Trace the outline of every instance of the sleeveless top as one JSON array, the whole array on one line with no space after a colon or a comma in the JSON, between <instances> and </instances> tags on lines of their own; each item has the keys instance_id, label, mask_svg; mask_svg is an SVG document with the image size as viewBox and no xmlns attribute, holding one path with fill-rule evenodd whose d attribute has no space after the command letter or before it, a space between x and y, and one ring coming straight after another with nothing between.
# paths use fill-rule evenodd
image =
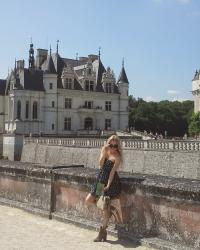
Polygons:
<instances>
[{"instance_id":1,"label":"sleeveless top","mask_svg":"<svg viewBox=\"0 0 200 250\"><path fill-rule=\"evenodd\" d=\"M96 197L96 191L97 183L101 182L100 183L105 185L105 186L107 185L110 173L114 164L111 160L105 160L103 167L100 170L99 174L98 174L96 182L92 186L91 190L91 194ZM111 199L114 198L115 198L120 194L121 190L121 184L119 176L117 172L115 172L112 182L109 188L105 193L105 195L110 197Z\"/></svg>"}]
</instances>

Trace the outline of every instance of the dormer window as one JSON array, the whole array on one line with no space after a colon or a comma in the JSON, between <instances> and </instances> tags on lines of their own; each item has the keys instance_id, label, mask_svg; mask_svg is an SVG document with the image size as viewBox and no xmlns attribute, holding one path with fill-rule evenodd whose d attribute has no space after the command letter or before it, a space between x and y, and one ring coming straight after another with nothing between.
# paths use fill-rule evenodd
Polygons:
<instances>
[{"instance_id":1,"label":"dormer window","mask_svg":"<svg viewBox=\"0 0 200 250\"><path fill-rule=\"evenodd\" d=\"M112 83L105 83L105 92L108 93L112 93Z\"/></svg>"},{"instance_id":2,"label":"dormer window","mask_svg":"<svg viewBox=\"0 0 200 250\"><path fill-rule=\"evenodd\" d=\"M85 90L88 91L94 91L94 81L92 81L86 80L85 83Z\"/></svg>"},{"instance_id":3,"label":"dormer window","mask_svg":"<svg viewBox=\"0 0 200 250\"><path fill-rule=\"evenodd\" d=\"M67 89L72 89L72 79L70 78L66 78L64 82L64 88Z\"/></svg>"},{"instance_id":4,"label":"dormer window","mask_svg":"<svg viewBox=\"0 0 200 250\"><path fill-rule=\"evenodd\" d=\"M49 83L49 89L53 89L53 83Z\"/></svg>"}]
</instances>

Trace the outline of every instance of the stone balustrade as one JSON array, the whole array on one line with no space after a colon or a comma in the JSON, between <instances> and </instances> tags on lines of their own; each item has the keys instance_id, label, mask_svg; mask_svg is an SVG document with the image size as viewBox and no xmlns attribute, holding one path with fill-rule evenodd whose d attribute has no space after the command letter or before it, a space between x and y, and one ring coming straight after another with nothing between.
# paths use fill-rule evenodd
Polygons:
<instances>
[{"instance_id":1,"label":"stone balustrade","mask_svg":"<svg viewBox=\"0 0 200 250\"><path fill-rule=\"evenodd\" d=\"M161 150L168 151L166 150L185 151L199 151L200 149L200 141L178 140L146 140L130 139L126 138L128 139L121 139L122 148L125 149L132 149L157 150ZM24 142L24 144L32 143L48 145L52 145L56 146L60 145L70 147L94 147L98 148L102 146L106 143L106 139L96 138L60 138L30 137L25 137Z\"/></svg>"}]
</instances>

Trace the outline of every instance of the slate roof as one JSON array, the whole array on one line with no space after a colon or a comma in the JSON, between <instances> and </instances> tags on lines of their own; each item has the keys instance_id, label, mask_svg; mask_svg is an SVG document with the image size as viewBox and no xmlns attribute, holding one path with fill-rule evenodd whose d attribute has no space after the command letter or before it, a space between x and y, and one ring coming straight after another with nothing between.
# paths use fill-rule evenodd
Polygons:
<instances>
[{"instance_id":1,"label":"slate roof","mask_svg":"<svg viewBox=\"0 0 200 250\"><path fill-rule=\"evenodd\" d=\"M6 80L2 80L7 87L4 87L4 90L0 89L0 93L6 89L7 93L9 88L11 80L15 81L15 87L18 89L32 90L39 91L45 91L43 84L43 74L48 73L57 74L57 87L62 89L63 88L61 76L63 71L63 68L69 65L73 68L75 73L74 84L74 90L83 90L80 81L79 83L79 78L82 74L82 72L88 62L87 58L84 60L80 60L65 58L61 58L58 53L54 53L49 55L48 56L41 66L42 69L28 69L24 68L18 75L18 72L12 72L7 80L7 83L5 84ZM100 58L99 58L92 61L93 68L96 73L96 92L104 92L102 84L102 76L106 69L102 63ZM123 67L118 81L128 82L124 67ZM114 84L114 93L119 94L119 90L117 84Z\"/></svg>"},{"instance_id":2,"label":"slate roof","mask_svg":"<svg viewBox=\"0 0 200 250\"><path fill-rule=\"evenodd\" d=\"M43 80L43 72L41 70L29 69L24 69L24 86L23 84L24 89L28 90L43 91L44 91Z\"/></svg>"},{"instance_id":3,"label":"slate roof","mask_svg":"<svg viewBox=\"0 0 200 250\"><path fill-rule=\"evenodd\" d=\"M52 53L53 64L54 62L55 69L58 75L58 77L61 77L63 69L66 65L65 64L63 60L60 56L59 54L55 53L53 55Z\"/></svg>"},{"instance_id":4,"label":"slate roof","mask_svg":"<svg viewBox=\"0 0 200 250\"><path fill-rule=\"evenodd\" d=\"M65 65L69 64L70 65L73 67L74 67L86 64L86 62L85 61L81 61L73 59L66 58L62 58L63 61Z\"/></svg>"},{"instance_id":5,"label":"slate roof","mask_svg":"<svg viewBox=\"0 0 200 250\"><path fill-rule=\"evenodd\" d=\"M49 55L47 59L47 64L45 72L52 74L56 74L56 71L53 60L51 55Z\"/></svg>"},{"instance_id":6,"label":"slate roof","mask_svg":"<svg viewBox=\"0 0 200 250\"><path fill-rule=\"evenodd\" d=\"M199 80L200 70L198 71L196 70L193 80Z\"/></svg>"},{"instance_id":7,"label":"slate roof","mask_svg":"<svg viewBox=\"0 0 200 250\"><path fill-rule=\"evenodd\" d=\"M120 83L118 82L129 83L125 70L123 65L122 68L119 78L117 82Z\"/></svg>"},{"instance_id":8,"label":"slate roof","mask_svg":"<svg viewBox=\"0 0 200 250\"><path fill-rule=\"evenodd\" d=\"M105 71L106 71L100 59L100 57L98 61L98 66L96 80L96 85L97 83L96 87L96 91L100 92L104 92L102 85L102 76Z\"/></svg>"},{"instance_id":9,"label":"slate roof","mask_svg":"<svg viewBox=\"0 0 200 250\"><path fill-rule=\"evenodd\" d=\"M6 84L6 80L0 79L0 95L5 95Z\"/></svg>"}]
</instances>

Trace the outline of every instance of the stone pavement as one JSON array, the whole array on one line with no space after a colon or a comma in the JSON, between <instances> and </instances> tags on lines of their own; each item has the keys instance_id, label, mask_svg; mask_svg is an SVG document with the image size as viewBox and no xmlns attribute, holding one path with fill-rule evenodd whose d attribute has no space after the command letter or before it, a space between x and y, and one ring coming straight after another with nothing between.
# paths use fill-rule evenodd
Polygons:
<instances>
[{"instance_id":1,"label":"stone pavement","mask_svg":"<svg viewBox=\"0 0 200 250\"><path fill-rule=\"evenodd\" d=\"M125 241L118 241L115 237L108 235L108 241L104 242L96 243L91 240L97 236L97 232L77 227L71 224L67 224L53 220L49 220L36 215L31 214L18 209L4 206L0 206L0 250L73 250L83 250L81 249L94 250L105 249L118 250L123 249L148 250L153 249L147 247L134 245L134 243Z\"/></svg>"}]
</instances>

